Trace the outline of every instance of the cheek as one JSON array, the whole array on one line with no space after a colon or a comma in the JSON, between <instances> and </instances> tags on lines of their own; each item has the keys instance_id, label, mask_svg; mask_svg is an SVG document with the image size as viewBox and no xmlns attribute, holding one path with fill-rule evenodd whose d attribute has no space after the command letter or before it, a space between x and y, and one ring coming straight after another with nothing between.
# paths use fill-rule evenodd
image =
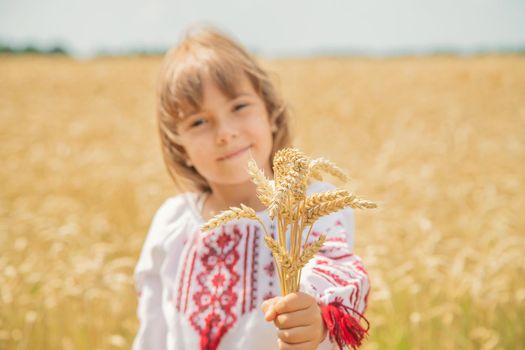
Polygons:
<instances>
[{"instance_id":1,"label":"cheek","mask_svg":"<svg viewBox=\"0 0 525 350\"><path fill-rule=\"evenodd\" d=\"M198 171L203 165L209 164L212 156L210 153L206 151L207 148L202 144L197 145L193 144L189 147L185 148L187 155Z\"/></svg>"},{"instance_id":2,"label":"cheek","mask_svg":"<svg viewBox=\"0 0 525 350\"><path fill-rule=\"evenodd\" d=\"M259 133L259 137L265 144L269 144L270 149L271 148L273 143L273 134L271 128L271 127L268 122L265 121L258 126Z\"/></svg>"},{"instance_id":3,"label":"cheek","mask_svg":"<svg viewBox=\"0 0 525 350\"><path fill-rule=\"evenodd\" d=\"M205 145L201 143L201 144L197 145L197 147L192 147L191 151L190 156L194 161L201 162L208 162L211 156L209 149Z\"/></svg>"},{"instance_id":4,"label":"cheek","mask_svg":"<svg viewBox=\"0 0 525 350\"><path fill-rule=\"evenodd\" d=\"M250 119L249 127L250 131L256 135L258 139L263 139L272 138L271 126L270 124L269 117L265 114L258 114L258 115Z\"/></svg>"}]
</instances>

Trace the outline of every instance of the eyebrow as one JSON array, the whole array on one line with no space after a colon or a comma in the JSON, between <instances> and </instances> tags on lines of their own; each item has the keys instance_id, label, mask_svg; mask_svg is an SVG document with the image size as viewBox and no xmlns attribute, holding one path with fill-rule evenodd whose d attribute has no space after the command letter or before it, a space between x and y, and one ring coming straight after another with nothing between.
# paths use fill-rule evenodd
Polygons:
<instances>
[{"instance_id":1,"label":"eyebrow","mask_svg":"<svg viewBox=\"0 0 525 350\"><path fill-rule=\"evenodd\" d=\"M236 99L240 97L255 97L255 95L250 93L241 93L235 96L234 97L233 99Z\"/></svg>"},{"instance_id":2,"label":"eyebrow","mask_svg":"<svg viewBox=\"0 0 525 350\"><path fill-rule=\"evenodd\" d=\"M192 117L194 117L199 114L202 113L202 110L190 110L181 120L181 122L186 122ZM246 92L243 92L233 97L232 100L234 100L241 97L247 97L254 98L257 96L254 94Z\"/></svg>"}]
</instances>

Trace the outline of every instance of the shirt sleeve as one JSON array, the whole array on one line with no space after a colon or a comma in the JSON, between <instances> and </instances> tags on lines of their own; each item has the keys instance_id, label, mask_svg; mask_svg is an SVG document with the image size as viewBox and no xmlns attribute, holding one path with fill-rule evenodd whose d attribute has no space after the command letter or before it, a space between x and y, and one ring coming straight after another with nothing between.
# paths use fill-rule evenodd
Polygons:
<instances>
[{"instance_id":1,"label":"shirt sleeve","mask_svg":"<svg viewBox=\"0 0 525 350\"><path fill-rule=\"evenodd\" d=\"M151 349L162 350L166 349L167 327L162 307L162 282L160 274L160 268L165 257L165 253L162 246L162 242L168 233L168 229L167 224L170 212L170 199L167 199L157 211L154 216L145 241L137 264L134 271L135 285L138 297L137 315L140 323L138 331L135 337L132 350L142 350Z\"/></svg>"},{"instance_id":2,"label":"shirt sleeve","mask_svg":"<svg viewBox=\"0 0 525 350\"><path fill-rule=\"evenodd\" d=\"M302 270L300 285L301 291L315 296L321 308L323 317L328 330L329 341L338 345L341 350L346 346L356 349L361 343L368 331L368 322L363 315L366 309L370 287L369 278L362 261L353 251L354 229L354 217L352 208L346 208L321 218L315 223L309 238L309 242L319 239L320 234L326 234L326 239L323 247ZM366 328L362 327L362 323L367 324Z\"/></svg>"}]
</instances>

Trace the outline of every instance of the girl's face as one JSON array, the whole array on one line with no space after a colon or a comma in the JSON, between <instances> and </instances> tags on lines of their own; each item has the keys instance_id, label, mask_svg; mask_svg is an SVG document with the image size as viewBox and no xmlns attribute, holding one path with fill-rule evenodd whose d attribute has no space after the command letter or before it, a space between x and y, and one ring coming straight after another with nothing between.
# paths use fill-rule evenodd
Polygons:
<instances>
[{"instance_id":1,"label":"girl's face","mask_svg":"<svg viewBox=\"0 0 525 350\"><path fill-rule=\"evenodd\" d=\"M265 104L253 87L247 76L244 73L235 85L236 96L230 98L226 95L208 78L203 79L203 98L201 110L181 120L179 127L180 143L184 148L189 161L196 169L210 184L221 185L232 185L252 181L247 169L247 164L251 156L264 171L267 176L271 176L270 156L273 142L271 126Z\"/></svg>"}]
</instances>

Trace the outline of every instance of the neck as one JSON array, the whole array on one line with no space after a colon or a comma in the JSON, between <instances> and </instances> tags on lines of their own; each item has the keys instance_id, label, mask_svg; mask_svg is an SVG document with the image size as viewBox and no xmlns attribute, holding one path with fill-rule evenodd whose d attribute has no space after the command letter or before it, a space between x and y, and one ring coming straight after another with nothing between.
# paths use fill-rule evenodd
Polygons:
<instances>
[{"instance_id":1,"label":"neck","mask_svg":"<svg viewBox=\"0 0 525 350\"><path fill-rule=\"evenodd\" d=\"M231 207L240 207L240 203L252 208L256 211L261 211L267 208L265 205L261 203L256 194L256 185L250 180L246 181L246 182L230 185L210 183L211 192L205 202L202 215L207 220L225 210L227 210ZM271 180L273 179L273 174L270 167L269 169L265 169L265 176Z\"/></svg>"},{"instance_id":2,"label":"neck","mask_svg":"<svg viewBox=\"0 0 525 350\"><path fill-rule=\"evenodd\" d=\"M238 207L241 203L252 208L257 211L264 209L264 205L258 200L256 193L256 185L250 181L242 184L228 185L211 185L212 191L209 197L209 205L214 209L219 211L226 210L233 206Z\"/></svg>"}]
</instances>

